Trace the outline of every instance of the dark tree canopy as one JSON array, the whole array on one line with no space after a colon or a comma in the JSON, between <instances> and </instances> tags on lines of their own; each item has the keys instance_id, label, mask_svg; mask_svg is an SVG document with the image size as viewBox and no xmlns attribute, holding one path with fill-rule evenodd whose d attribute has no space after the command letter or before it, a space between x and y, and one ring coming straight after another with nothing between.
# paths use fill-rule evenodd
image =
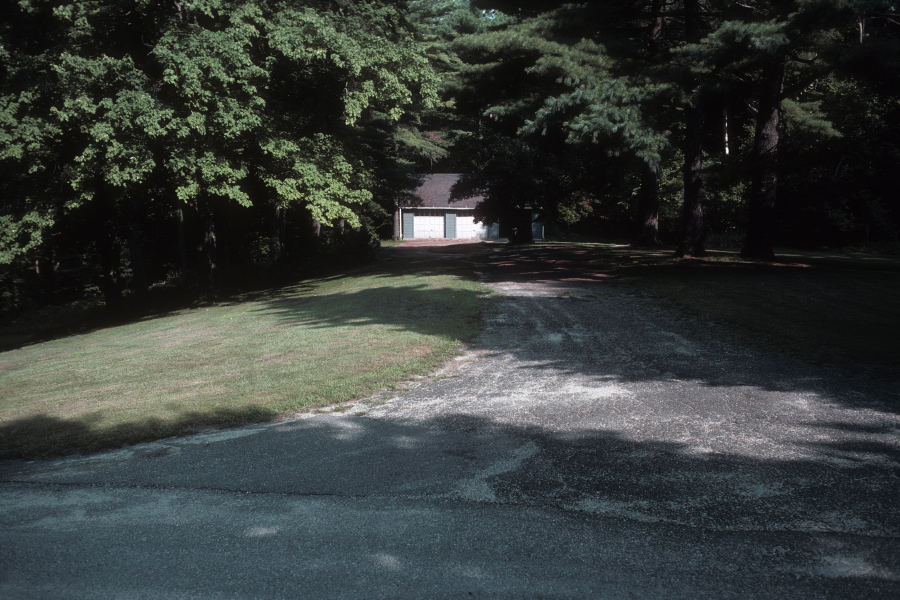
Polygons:
<instances>
[{"instance_id":1,"label":"dark tree canopy","mask_svg":"<svg viewBox=\"0 0 900 600\"><path fill-rule=\"evenodd\" d=\"M679 242L679 255L701 255L709 235L732 244L741 233L745 256L772 260L775 244L809 243L809 236L793 238L784 217L796 198L785 194L786 170L810 151L818 151L851 132L837 126L848 114L828 109L826 88L832 85L869 88L872 108L894 104L891 91L898 74L896 5L885 1L766 0L737 3L717 0L594 2L583 3L474 0L472 7L507 11L516 21L476 34L461 37L453 46L468 66L462 71L456 106L478 118L487 156L497 144L497 135L518 137L528 152L542 155L538 163L549 165L578 146L579 157L631 157L618 186L590 189L598 178L583 178L579 198L587 198L593 214L615 215L623 202L635 221L638 243L657 243L659 223L667 240ZM886 200L877 200L841 225L865 232L866 239L897 240L897 222L860 213L896 214ZM491 202L490 165L472 165L473 179ZM523 189L540 190L534 168L522 172ZM539 200L544 211L565 201L561 193ZM673 161L681 163L681 180L674 179ZM619 202L603 199L610 190Z\"/></svg>"}]
</instances>

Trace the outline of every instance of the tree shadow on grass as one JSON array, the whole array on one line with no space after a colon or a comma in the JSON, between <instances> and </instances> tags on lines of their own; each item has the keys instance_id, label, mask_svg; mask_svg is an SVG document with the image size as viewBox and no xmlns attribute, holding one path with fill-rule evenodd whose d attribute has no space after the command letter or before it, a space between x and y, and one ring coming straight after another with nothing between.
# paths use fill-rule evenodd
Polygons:
<instances>
[{"instance_id":1,"label":"tree shadow on grass","mask_svg":"<svg viewBox=\"0 0 900 600\"><path fill-rule=\"evenodd\" d=\"M363 270L374 268L371 264L363 264L358 267L301 280L292 277L291 282L276 285L233 281L230 290L223 291L218 300L202 300L197 290L165 285L151 287L145 300L140 303L131 298L119 309L112 311L100 303L83 306L72 305L47 307L38 312L23 314L21 323L5 324L0 330L0 353L50 341L84 335L100 330L165 318L175 313L201 309L211 306L234 306L246 303L283 297L285 293L300 293L312 289L320 282L343 279ZM384 269L384 264L376 263L374 267Z\"/></svg>"},{"instance_id":2,"label":"tree shadow on grass","mask_svg":"<svg viewBox=\"0 0 900 600\"><path fill-rule=\"evenodd\" d=\"M846 368L853 365L858 369L871 369L900 374L900 299L900 274L842 270L790 268L754 270L719 267L687 269L648 267L623 274L624 280L651 295L669 296L680 307L705 316L709 321L730 324L739 335L750 343L772 347L810 361Z\"/></svg>"},{"instance_id":3,"label":"tree shadow on grass","mask_svg":"<svg viewBox=\"0 0 900 600\"><path fill-rule=\"evenodd\" d=\"M468 340L476 334L481 324L481 307L482 293L475 290L445 290L411 282L407 285L365 289L351 292L312 296L283 296L264 302L252 311L258 314L276 318L286 325L300 325L313 328L362 327L370 325L384 325L401 330L452 340Z\"/></svg>"},{"instance_id":4,"label":"tree shadow on grass","mask_svg":"<svg viewBox=\"0 0 900 600\"><path fill-rule=\"evenodd\" d=\"M693 381L706 388L720 388L723 394L755 389L783 393L813 393L819 400L854 408L900 412L900 389L896 380L859 370L859 364L818 366L768 349L731 343L738 336L734 330L698 318L672 305L640 294L604 262L597 260L597 249L542 247L517 247L504 252L482 255L478 270L499 293L497 313L489 318L487 332L471 342L474 348L498 355L508 355L520 360L523 370L628 382ZM453 335L453 317L478 300L477 292L465 292L455 298L445 291L414 284L402 290L373 288L331 296L312 306L291 298L272 299L259 309L289 322L302 322L319 327L337 327L353 323L386 325L434 335ZM439 273L456 268L451 258L433 261L424 273ZM742 278L749 276L730 267L703 267L702 272L729 271ZM415 270L419 267L413 262L398 268ZM829 323L816 323L818 328L829 328Z\"/></svg>"},{"instance_id":5,"label":"tree shadow on grass","mask_svg":"<svg viewBox=\"0 0 900 600\"><path fill-rule=\"evenodd\" d=\"M0 424L0 460L35 459L74 454L87 454L121 447L127 445L158 440L174 436L182 436L216 429L272 420L278 415L273 411L255 406L231 409L213 409L202 412L186 411L172 419L149 419L129 422L110 427L101 423L101 415L94 413L78 418L65 419L44 414L13 420Z\"/></svg>"},{"instance_id":6,"label":"tree shadow on grass","mask_svg":"<svg viewBox=\"0 0 900 600\"><path fill-rule=\"evenodd\" d=\"M472 265L466 263L466 259L447 260L447 256L437 256L426 248L396 248L383 251L378 260L340 271L279 285L229 293L214 301L199 303L196 297L176 288L163 286L153 292L144 305L129 304L117 311L110 311L98 304L80 309L59 308L59 314L48 309L46 316L32 315L26 325L4 326L0 331L0 353L50 341L90 334L99 330L163 319L176 313L202 309L211 306L235 306L256 302L302 302L301 296L314 290L322 283L334 282L360 275L389 278L405 275L449 275L472 278ZM490 248L474 245L465 254L487 252Z\"/></svg>"},{"instance_id":7,"label":"tree shadow on grass","mask_svg":"<svg viewBox=\"0 0 900 600\"><path fill-rule=\"evenodd\" d=\"M458 291L451 297L439 290L431 290L416 282L416 277L410 277L409 285L398 290L391 286L367 289L355 294L337 294L324 298L313 295L320 284L339 281L357 274L393 279L397 275L448 275L472 278L472 268L428 255L423 261L392 260L284 287L252 292L219 303L224 306L247 306L259 312L280 314L284 323L318 327L350 325L349 331L371 324L395 323L398 328L415 331L444 340L470 339L481 325L481 294L473 289ZM77 418L63 418L41 415L0 424L0 458L35 458L76 452L87 453L168 436L188 434L210 427L223 427L270 420L279 415L275 411L253 407L231 410L213 410L201 414L188 412L171 420L153 420L129 423L114 427L105 426L100 414L90 414ZM162 318L162 313L137 319L144 321ZM415 353L423 350L418 347L400 350ZM288 352L277 360L291 360ZM389 352L391 348L380 348L378 352Z\"/></svg>"},{"instance_id":8,"label":"tree shadow on grass","mask_svg":"<svg viewBox=\"0 0 900 600\"><path fill-rule=\"evenodd\" d=\"M449 340L470 340L481 327L485 294L476 287L439 287L439 282L427 279L446 277L454 279L475 280L474 265L456 257L439 257L416 248L396 248L386 260L325 280L316 280L274 290L267 294L241 297L241 301L252 300L256 303L253 312L278 319L286 324L320 328L374 325L383 325ZM386 280L384 286L377 285L359 290L326 294L319 293L318 283L347 278L354 275Z\"/></svg>"},{"instance_id":9,"label":"tree shadow on grass","mask_svg":"<svg viewBox=\"0 0 900 600\"><path fill-rule=\"evenodd\" d=\"M755 420L764 418L767 410L782 414L791 409L776 404L794 394L816 403L856 411L857 419L838 409L822 417L847 427L884 428L884 415L900 413L898 382L861 379L839 369L824 368L770 352L728 344L726 332L648 298L638 297L604 266L596 263L596 250L517 247L505 252L483 254L479 268L492 285L510 289L482 335L472 338L472 332L480 330L481 293L474 289L452 293L414 282L402 288L385 286L323 296L306 295L315 282L300 283L293 293L290 288L260 292L251 297L260 314L274 315L285 323L325 328L378 324L452 340L464 340L484 356L512 357L518 361L508 381L477 390L488 402L491 397L516 392L515 373L544 374L561 387L578 378L591 386L649 384L668 391L658 392L660 406L676 405L675 418L688 409L728 417L729 406L756 406L755 412L736 413ZM186 415L167 425L154 422L124 425L112 431L100 431L91 417L70 421L40 416L0 427L0 456L23 455L19 444L41 440L32 456L62 452L64 448L84 452L220 426L268 420L276 414L255 408ZM367 273L390 278L400 274L471 276L472 266L459 264L458 259L395 251L391 260L361 269ZM707 397L700 405L689 397L680 397L672 382L694 383ZM523 283L538 283L538 293L517 298L514 287ZM765 396L764 391L783 396Z\"/></svg>"}]
</instances>

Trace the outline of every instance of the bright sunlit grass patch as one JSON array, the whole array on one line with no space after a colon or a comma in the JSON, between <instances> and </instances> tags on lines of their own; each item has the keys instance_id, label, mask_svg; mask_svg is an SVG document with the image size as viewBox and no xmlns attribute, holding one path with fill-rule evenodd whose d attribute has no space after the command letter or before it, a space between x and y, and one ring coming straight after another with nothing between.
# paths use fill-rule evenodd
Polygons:
<instances>
[{"instance_id":1,"label":"bright sunlit grass patch","mask_svg":"<svg viewBox=\"0 0 900 600\"><path fill-rule=\"evenodd\" d=\"M78 451L83 452L218 427L271 419L365 396L431 369L455 353L480 328L483 291L466 267L437 262L412 268L399 262L380 265L203 308L197 308L37 344L0 353L0 458L32 457Z\"/></svg>"}]
</instances>

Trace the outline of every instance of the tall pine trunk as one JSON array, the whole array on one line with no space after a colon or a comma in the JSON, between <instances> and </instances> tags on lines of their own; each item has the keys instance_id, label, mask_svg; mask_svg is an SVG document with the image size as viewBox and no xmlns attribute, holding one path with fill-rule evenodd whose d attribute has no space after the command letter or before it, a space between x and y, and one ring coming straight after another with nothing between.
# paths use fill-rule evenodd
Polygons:
<instances>
[{"instance_id":1,"label":"tall pine trunk","mask_svg":"<svg viewBox=\"0 0 900 600\"><path fill-rule=\"evenodd\" d=\"M657 163L650 164L644 163L642 169L642 176L639 203L639 230L634 245L643 246L661 246L659 235L659 167Z\"/></svg>"},{"instance_id":2,"label":"tall pine trunk","mask_svg":"<svg viewBox=\"0 0 900 600\"><path fill-rule=\"evenodd\" d=\"M53 297L56 290L56 277L59 266L59 262L57 258L55 246L49 245L44 250L35 260L34 267L40 282L40 296L42 303L48 303ZM46 234L44 239L52 239L52 234ZM42 232L47 230L45 227Z\"/></svg>"},{"instance_id":3,"label":"tall pine trunk","mask_svg":"<svg viewBox=\"0 0 900 600\"><path fill-rule=\"evenodd\" d=\"M665 23L666 0L652 0L651 4L650 15L651 18L648 30L649 36L649 48L651 55L656 55L661 48L661 44Z\"/></svg>"},{"instance_id":4,"label":"tall pine trunk","mask_svg":"<svg viewBox=\"0 0 900 600\"><path fill-rule=\"evenodd\" d=\"M401 213L400 209L399 204L395 204L393 215L393 239L400 239L402 236L402 232Z\"/></svg>"},{"instance_id":5,"label":"tall pine trunk","mask_svg":"<svg viewBox=\"0 0 900 600\"><path fill-rule=\"evenodd\" d=\"M691 96L684 108L686 129L684 147L684 194L682 216L682 225L676 254L680 257L691 256L696 257L705 255L704 240L703 182L701 172L703 164L702 147L702 137L705 119L703 84L695 78L691 86ZM701 26L700 5L698 0L684 0L687 43L698 43L702 37Z\"/></svg>"},{"instance_id":6,"label":"tall pine trunk","mask_svg":"<svg viewBox=\"0 0 900 600\"><path fill-rule=\"evenodd\" d=\"M700 100L699 91L685 109L687 114L686 121L685 160L683 172L684 182L684 195L682 215L682 225L676 254L681 257L691 256L696 257L705 255L704 239L705 229L703 205L702 152L702 136L705 113Z\"/></svg>"},{"instance_id":7,"label":"tall pine trunk","mask_svg":"<svg viewBox=\"0 0 900 600\"><path fill-rule=\"evenodd\" d=\"M747 231L745 241L741 254L745 257L774 261L774 242L776 222L775 208L777 192L778 150L779 136L779 113L785 73L785 63L782 59L774 62L767 67L763 74L752 159L753 172L750 195L748 203L749 215Z\"/></svg>"},{"instance_id":8,"label":"tall pine trunk","mask_svg":"<svg viewBox=\"0 0 900 600\"><path fill-rule=\"evenodd\" d=\"M634 244L640 246L661 246L659 235L659 164L655 162L650 164L646 163L642 164L641 183L638 211L638 229ZM657 55L660 51L665 21L665 0L653 0L650 13L651 19L648 27L649 49L651 56Z\"/></svg>"}]
</instances>

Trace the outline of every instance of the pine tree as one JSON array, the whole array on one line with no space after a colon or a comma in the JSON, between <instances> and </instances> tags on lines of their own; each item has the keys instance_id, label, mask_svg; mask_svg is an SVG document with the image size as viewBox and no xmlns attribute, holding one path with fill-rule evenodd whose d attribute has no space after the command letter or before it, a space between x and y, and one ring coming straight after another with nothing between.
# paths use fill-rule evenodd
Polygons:
<instances>
[{"instance_id":1,"label":"pine tree","mask_svg":"<svg viewBox=\"0 0 900 600\"><path fill-rule=\"evenodd\" d=\"M688 77L687 90L687 99L684 105L685 121L684 164L683 168L684 186L684 194L682 216L682 224L676 255L680 257L697 257L705 255L705 228L703 208L703 181L701 172L703 165L703 146L702 142L705 122L707 93L702 77L695 75ZM699 0L684 0L685 26L685 41L689 44L695 43L701 40L703 25Z\"/></svg>"},{"instance_id":2,"label":"pine tree","mask_svg":"<svg viewBox=\"0 0 900 600\"><path fill-rule=\"evenodd\" d=\"M774 260L780 124L784 99L801 93L831 68L840 44L839 28L851 21L851 2L832 2L824 0L769 0L745 3L726 14L706 36L682 49L682 55L692 61L701 75L733 91L741 87L756 110L755 137L748 161L752 175L748 205L747 233L742 252L744 256L766 260ZM810 118L808 114L804 117L803 103L792 103L794 118ZM824 124L819 130L825 135L836 135L833 129ZM749 81L754 82L752 87L734 85L735 81Z\"/></svg>"},{"instance_id":3,"label":"pine tree","mask_svg":"<svg viewBox=\"0 0 900 600\"><path fill-rule=\"evenodd\" d=\"M564 154L573 148L594 159L605 154L610 160L625 155L633 158L633 170L643 173L640 194L642 231L638 237L645 242L658 243L658 179L652 175L657 172L668 143L661 118L670 89L651 76L652 54L660 48L661 30L652 28L660 19L645 2L569 5L533 13L536 3L516 8L520 22L495 31L461 38L456 45L461 56L471 64L465 75L471 93L459 95L461 106L473 106L485 118L485 126L494 132L520 136L543 153ZM542 198L539 203L546 214L578 214L570 209L600 191L580 189L568 197ZM541 188L532 182L527 189ZM545 10L552 2L539 6ZM593 41L602 38L604 45Z\"/></svg>"}]
</instances>

